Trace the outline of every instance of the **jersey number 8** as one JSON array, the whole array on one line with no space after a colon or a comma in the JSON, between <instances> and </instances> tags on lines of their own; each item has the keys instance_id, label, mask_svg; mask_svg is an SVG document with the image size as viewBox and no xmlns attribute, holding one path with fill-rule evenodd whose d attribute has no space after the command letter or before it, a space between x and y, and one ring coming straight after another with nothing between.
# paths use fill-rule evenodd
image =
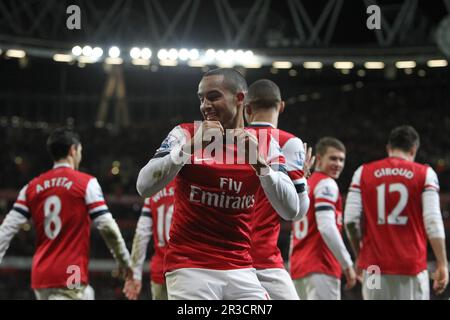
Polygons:
<instances>
[{"instance_id":1,"label":"jersey number 8","mask_svg":"<svg viewBox=\"0 0 450 320\"><path fill-rule=\"evenodd\" d=\"M62 223L59 215L61 211L61 199L57 196L54 195L49 197L45 200L44 207L44 213L45 217L44 222L44 230L47 237L52 240L56 238L61 230Z\"/></svg>"}]
</instances>

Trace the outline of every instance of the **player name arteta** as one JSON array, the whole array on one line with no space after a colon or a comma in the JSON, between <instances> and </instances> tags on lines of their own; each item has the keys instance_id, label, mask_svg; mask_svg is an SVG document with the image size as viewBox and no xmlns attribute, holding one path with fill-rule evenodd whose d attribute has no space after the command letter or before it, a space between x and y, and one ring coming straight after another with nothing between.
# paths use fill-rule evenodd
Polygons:
<instances>
[{"instance_id":1,"label":"player name arteta","mask_svg":"<svg viewBox=\"0 0 450 320\"><path fill-rule=\"evenodd\" d=\"M67 189L69 191L73 184L72 180L71 182L67 177L56 177L58 178L53 178L49 180L45 180L42 185L38 184L36 186L36 193L38 193L45 190L46 189L56 187L63 187Z\"/></svg>"},{"instance_id":2,"label":"player name arteta","mask_svg":"<svg viewBox=\"0 0 450 320\"><path fill-rule=\"evenodd\" d=\"M220 189L226 190L221 192L214 192L206 191L197 186L191 185L189 200L195 203L200 203L208 206L217 208L246 209L252 208L255 203L255 199L254 194L248 195L231 195L228 193L233 192L237 194L241 191L243 182L234 180L229 178L220 178Z\"/></svg>"}]
</instances>

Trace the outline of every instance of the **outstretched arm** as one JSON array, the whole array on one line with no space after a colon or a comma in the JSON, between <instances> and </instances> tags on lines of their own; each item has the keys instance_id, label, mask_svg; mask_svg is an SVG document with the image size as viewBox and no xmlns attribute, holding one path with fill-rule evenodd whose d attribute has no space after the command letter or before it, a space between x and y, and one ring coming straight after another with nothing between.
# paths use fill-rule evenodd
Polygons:
<instances>
[{"instance_id":1,"label":"outstretched arm","mask_svg":"<svg viewBox=\"0 0 450 320\"><path fill-rule=\"evenodd\" d=\"M440 208L439 193L439 183L436 173L430 168L428 168L424 190L422 194L422 204L424 224L431 247L436 258L436 270L433 276L434 279L433 288L437 294L441 294L444 291L448 284L449 279L448 272L448 265L446 251L444 226Z\"/></svg>"},{"instance_id":2,"label":"outstretched arm","mask_svg":"<svg viewBox=\"0 0 450 320\"><path fill-rule=\"evenodd\" d=\"M93 178L89 182L86 189L85 200L89 215L92 220L94 225L99 231L105 242L119 266L120 275L125 278L131 277L130 260L130 255L126 247L124 240L117 224L110 212L104 199L103 193L97 179Z\"/></svg>"},{"instance_id":3,"label":"outstretched arm","mask_svg":"<svg viewBox=\"0 0 450 320\"><path fill-rule=\"evenodd\" d=\"M27 222L30 217L29 211L28 207L26 203L26 192L27 186L25 186L20 191L17 199L9 213L6 216L3 222L0 227L0 264L10 244L10 243L13 238L19 231L21 226Z\"/></svg>"}]
</instances>

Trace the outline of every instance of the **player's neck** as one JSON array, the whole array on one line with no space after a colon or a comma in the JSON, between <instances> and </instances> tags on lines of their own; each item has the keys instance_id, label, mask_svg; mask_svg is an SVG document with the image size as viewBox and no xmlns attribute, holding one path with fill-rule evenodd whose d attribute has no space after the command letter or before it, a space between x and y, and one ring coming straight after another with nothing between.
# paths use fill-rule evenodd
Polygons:
<instances>
[{"instance_id":1,"label":"player's neck","mask_svg":"<svg viewBox=\"0 0 450 320\"><path fill-rule=\"evenodd\" d=\"M251 120L251 123L258 122L264 122L272 124L276 129L278 125L278 114L277 114L273 112L259 112L254 114Z\"/></svg>"},{"instance_id":2,"label":"player's neck","mask_svg":"<svg viewBox=\"0 0 450 320\"><path fill-rule=\"evenodd\" d=\"M67 165L71 168L74 169L75 169L75 166L73 160L70 158L64 158L66 159L62 159L54 162L54 166Z\"/></svg>"},{"instance_id":3,"label":"player's neck","mask_svg":"<svg viewBox=\"0 0 450 320\"><path fill-rule=\"evenodd\" d=\"M394 157L403 159L409 161L413 162L414 160L414 158L409 154L403 151L399 150L392 150L388 152L389 157Z\"/></svg>"}]
</instances>

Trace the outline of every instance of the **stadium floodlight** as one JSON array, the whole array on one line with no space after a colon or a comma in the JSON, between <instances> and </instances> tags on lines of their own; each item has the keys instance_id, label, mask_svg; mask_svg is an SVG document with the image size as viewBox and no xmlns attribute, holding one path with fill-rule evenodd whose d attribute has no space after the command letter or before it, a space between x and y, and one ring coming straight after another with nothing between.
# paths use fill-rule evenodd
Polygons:
<instances>
[{"instance_id":1,"label":"stadium floodlight","mask_svg":"<svg viewBox=\"0 0 450 320\"><path fill-rule=\"evenodd\" d=\"M322 62L316 61L306 61L303 63L303 67L306 69L321 69L323 66Z\"/></svg>"},{"instance_id":2,"label":"stadium floodlight","mask_svg":"<svg viewBox=\"0 0 450 320\"><path fill-rule=\"evenodd\" d=\"M82 53L82 48L79 46L75 46L71 49L73 50L71 51L74 56L80 56Z\"/></svg>"},{"instance_id":3,"label":"stadium floodlight","mask_svg":"<svg viewBox=\"0 0 450 320\"><path fill-rule=\"evenodd\" d=\"M368 61L364 63L364 67L367 69L384 69L385 65L385 63L380 61Z\"/></svg>"},{"instance_id":4,"label":"stadium floodlight","mask_svg":"<svg viewBox=\"0 0 450 320\"><path fill-rule=\"evenodd\" d=\"M215 55L215 59L218 61L222 61L226 59L226 54L224 50L218 50Z\"/></svg>"},{"instance_id":5,"label":"stadium floodlight","mask_svg":"<svg viewBox=\"0 0 450 320\"><path fill-rule=\"evenodd\" d=\"M95 57L89 56L83 56L85 55L78 57L78 61L81 63L85 63L83 64L89 63L93 63L97 62L97 59L93 58Z\"/></svg>"},{"instance_id":6,"label":"stadium floodlight","mask_svg":"<svg viewBox=\"0 0 450 320\"><path fill-rule=\"evenodd\" d=\"M241 61L241 60L245 60L245 52L243 50L239 49L234 52L234 56L236 60Z\"/></svg>"},{"instance_id":7,"label":"stadium floodlight","mask_svg":"<svg viewBox=\"0 0 450 320\"><path fill-rule=\"evenodd\" d=\"M333 65L335 69L347 69L347 70L355 68L354 67L354 63L349 61L336 61Z\"/></svg>"},{"instance_id":8,"label":"stadium floodlight","mask_svg":"<svg viewBox=\"0 0 450 320\"><path fill-rule=\"evenodd\" d=\"M431 60L427 61L427 66L431 68L440 67L447 67L448 65L448 61L443 59L441 60Z\"/></svg>"},{"instance_id":9,"label":"stadium floodlight","mask_svg":"<svg viewBox=\"0 0 450 320\"><path fill-rule=\"evenodd\" d=\"M235 65L232 59L228 59L226 60L222 60L217 62L217 66L220 68L231 68L235 66Z\"/></svg>"},{"instance_id":10,"label":"stadium floodlight","mask_svg":"<svg viewBox=\"0 0 450 320\"><path fill-rule=\"evenodd\" d=\"M151 58L152 54L152 51L148 48L146 47L141 49L141 58L143 59L147 59L147 60Z\"/></svg>"},{"instance_id":11,"label":"stadium floodlight","mask_svg":"<svg viewBox=\"0 0 450 320\"><path fill-rule=\"evenodd\" d=\"M253 51L249 50L246 50L244 54L246 59L250 59L253 58L254 54Z\"/></svg>"},{"instance_id":12,"label":"stadium floodlight","mask_svg":"<svg viewBox=\"0 0 450 320\"><path fill-rule=\"evenodd\" d=\"M160 60L159 63L161 66L165 66L174 67L178 65L178 64L177 60L171 60L165 59L167 60Z\"/></svg>"},{"instance_id":13,"label":"stadium floodlight","mask_svg":"<svg viewBox=\"0 0 450 320\"><path fill-rule=\"evenodd\" d=\"M196 49L191 49L189 52L189 59L191 60L195 60L199 59L200 55L198 50Z\"/></svg>"},{"instance_id":14,"label":"stadium floodlight","mask_svg":"<svg viewBox=\"0 0 450 320\"><path fill-rule=\"evenodd\" d=\"M74 59L73 58L71 55L67 54L54 54L53 56L53 60L57 62L70 62Z\"/></svg>"},{"instance_id":15,"label":"stadium floodlight","mask_svg":"<svg viewBox=\"0 0 450 320\"><path fill-rule=\"evenodd\" d=\"M213 49L208 49L205 53L205 55L206 59L210 60L214 60L216 56L216 51Z\"/></svg>"},{"instance_id":16,"label":"stadium floodlight","mask_svg":"<svg viewBox=\"0 0 450 320\"><path fill-rule=\"evenodd\" d=\"M262 64L260 62L256 61L248 61L250 62L245 62L241 65L244 65L242 66L248 69L254 69L261 68L262 66Z\"/></svg>"},{"instance_id":17,"label":"stadium floodlight","mask_svg":"<svg viewBox=\"0 0 450 320\"><path fill-rule=\"evenodd\" d=\"M110 58L116 59L114 58L119 58L120 54L120 49L116 46L114 46L110 48L108 52Z\"/></svg>"},{"instance_id":18,"label":"stadium floodlight","mask_svg":"<svg viewBox=\"0 0 450 320\"><path fill-rule=\"evenodd\" d=\"M6 56L10 57L11 58L24 58L26 56L26 52L24 50L14 49L10 49L6 51Z\"/></svg>"},{"instance_id":19,"label":"stadium floodlight","mask_svg":"<svg viewBox=\"0 0 450 320\"><path fill-rule=\"evenodd\" d=\"M291 69L293 65L292 62L288 61L274 61L272 64L273 68L280 69Z\"/></svg>"},{"instance_id":20,"label":"stadium floodlight","mask_svg":"<svg viewBox=\"0 0 450 320\"><path fill-rule=\"evenodd\" d=\"M84 46L82 50L82 52L83 56L88 57L90 57L92 55L92 51L93 51L92 47L87 45L88 46Z\"/></svg>"},{"instance_id":21,"label":"stadium floodlight","mask_svg":"<svg viewBox=\"0 0 450 320\"><path fill-rule=\"evenodd\" d=\"M132 59L132 64L135 65L146 66L150 65L150 60L148 59Z\"/></svg>"},{"instance_id":22,"label":"stadium floodlight","mask_svg":"<svg viewBox=\"0 0 450 320\"><path fill-rule=\"evenodd\" d=\"M119 57L109 57L105 59L105 63L107 64L114 65L119 65L123 63L123 59Z\"/></svg>"},{"instance_id":23,"label":"stadium floodlight","mask_svg":"<svg viewBox=\"0 0 450 320\"><path fill-rule=\"evenodd\" d=\"M141 49L136 47L133 47L130 51L130 57L133 59L139 59L141 56Z\"/></svg>"},{"instance_id":24,"label":"stadium floodlight","mask_svg":"<svg viewBox=\"0 0 450 320\"><path fill-rule=\"evenodd\" d=\"M186 63L191 67L205 67L206 65L203 61L199 60L190 60Z\"/></svg>"},{"instance_id":25,"label":"stadium floodlight","mask_svg":"<svg viewBox=\"0 0 450 320\"><path fill-rule=\"evenodd\" d=\"M235 51L232 49L228 49L226 52L227 59L233 59L235 56Z\"/></svg>"},{"instance_id":26,"label":"stadium floodlight","mask_svg":"<svg viewBox=\"0 0 450 320\"><path fill-rule=\"evenodd\" d=\"M168 58L169 60L173 60L174 61L178 59L178 50L173 48L169 50L168 54Z\"/></svg>"},{"instance_id":27,"label":"stadium floodlight","mask_svg":"<svg viewBox=\"0 0 450 320\"><path fill-rule=\"evenodd\" d=\"M165 49L160 49L158 52L157 56L159 60L167 60L168 58L168 51Z\"/></svg>"},{"instance_id":28,"label":"stadium floodlight","mask_svg":"<svg viewBox=\"0 0 450 320\"><path fill-rule=\"evenodd\" d=\"M103 54L103 50L99 47L95 47L94 49L93 47L92 53L92 57L96 59L97 59L101 58Z\"/></svg>"},{"instance_id":29,"label":"stadium floodlight","mask_svg":"<svg viewBox=\"0 0 450 320\"><path fill-rule=\"evenodd\" d=\"M179 55L180 60L185 61L187 61L189 58L189 50L185 48L184 48L180 50L178 55Z\"/></svg>"},{"instance_id":30,"label":"stadium floodlight","mask_svg":"<svg viewBox=\"0 0 450 320\"><path fill-rule=\"evenodd\" d=\"M411 69L416 67L416 62L414 61L397 61L395 64L396 68L401 69Z\"/></svg>"}]
</instances>

